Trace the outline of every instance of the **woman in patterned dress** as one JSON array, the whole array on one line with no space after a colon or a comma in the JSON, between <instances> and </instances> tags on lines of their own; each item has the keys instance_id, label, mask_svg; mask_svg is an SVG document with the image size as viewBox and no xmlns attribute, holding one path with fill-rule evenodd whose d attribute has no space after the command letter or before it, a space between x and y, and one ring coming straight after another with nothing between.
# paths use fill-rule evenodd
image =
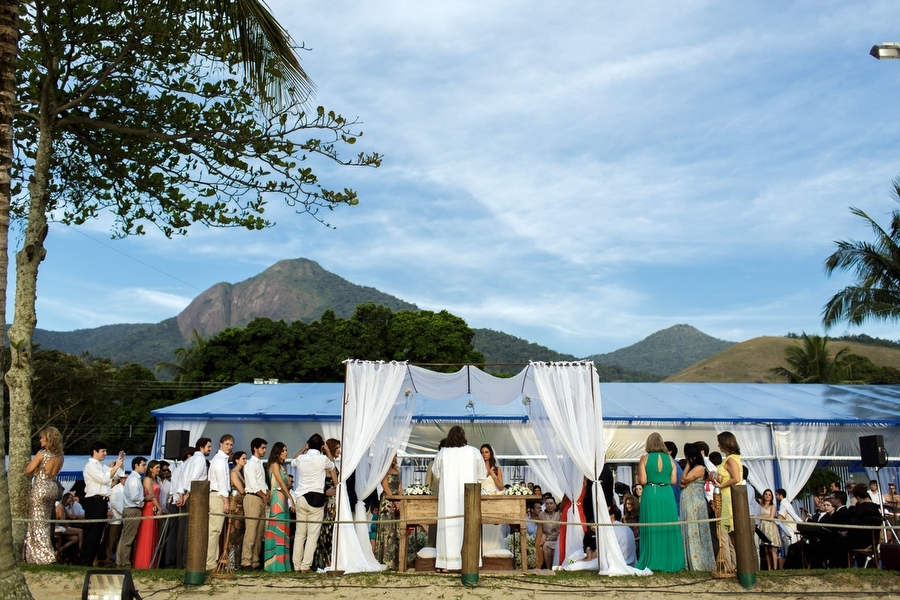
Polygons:
<instances>
[{"instance_id":1,"label":"woman in patterned dress","mask_svg":"<svg viewBox=\"0 0 900 600\"><path fill-rule=\"evenodd\" d=\"M245 494L245 480L243 471L248 459L245 451L235 451L232 456L234 466L230 472L230 480L232 491L229 510L229 559L231 568L236 569L240 568L242 547L245 528L245 521L241 518L244 514L243 501Z\"/></svg>"},{"instance_id":2,"label":"woman in patterned dress","mask_svg":"<svg viewBox=\"0 0 900 600\"><path fill-rule=\"evenodd\" d=\"M379 517L376 540L376 557L378 561L386 565L391 569L398 569L399 563L399 540L400 530L399 523L389 523L384 521L393 520L399 518L399 511L394 502L388 499L388 496L398 496L403 494L396 454L382 481L383 492L379 507ZM408 557L402 557L404 561Z\"/></svg>"},{"instance_id":3,"label":"woman in patterned dress","mask_svg":"<svg viewBox=\"0 0 900 600\"><path fill-rule=\"evenodd\" d=\"M312 564L312 570L317 571L321 569L326 569L331 566L331 555L332 551L334 520L336 516L336 504L335 487L337 483L332 481L330 475L325 480L325 492L328 499L324 509L323 522ZM339 456L341 448L339 440L330 437L326 442L332 457L336 460Z\"/></svg>"},{"instance_id":4,"label":"woman in patterned dress","mask_svg":"<svg viewBox=\"0 0 900 600\"><path fill-rule=\"evenodd\" d=\"M698 445L694 443L688 443L683 446L686 463L680 485L682 492L679 507L684 542L685 564L686 569L696 571L712 571L715 566L715 558L709 524L705 522L695 522L708 519L708 505L705 494L705 486L707 475L707 470Z\"/></svg>"},{"instance_id":5,"label":"woman in patterned dress","mask_svg":"<svg viewBox=\"0 0 900 600\"><path fill-rule=\"evenodd\" d=\"M40 432L40 442L41 448L26 467L25 474L34 476L29 505L30 520L27 525L25 544L25 561L34 564L51 564L57 561L51 534L53 524L47 520L53 517L56 502L59 498L60 492L56 477L62 467L64 459L61 433L54 427L48 427Z\"/></svg>"},{"instance_id":6,"label":"woman in patterned dress","mask_svg":"<svg viewBox=\"0 0 900 600\"><path fill-rule=\"evenodd\" d=\"M288 455L286 444L277 441L273 446L268 461L268 474L271 496L269 511L270 518L267 522L264 541L264 550L265 572L287 572L291 570L290 559L291 554L290 543L290 511L295 506L287 482L287 474L284 464Z\"/></svg>"}]
</instances>

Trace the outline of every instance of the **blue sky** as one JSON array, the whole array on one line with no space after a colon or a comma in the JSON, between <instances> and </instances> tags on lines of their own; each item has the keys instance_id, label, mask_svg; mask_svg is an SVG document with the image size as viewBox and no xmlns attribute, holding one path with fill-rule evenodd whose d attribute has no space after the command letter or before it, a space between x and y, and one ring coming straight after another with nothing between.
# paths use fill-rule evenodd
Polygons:
<instances>
[{"instance_id":1,"label":"blue sky","mask_svg":"<svg viewBox=\"0 0 900 600\"><path fill-rule=\"evenodd\" d=\"M626 2L534 1L375 2L271 0L270 7L296 40L307 46L301 60L318 87L315 103L362 121L364 134L356 148L385 154L381 169L325 169L330 185L358 189L361 205L329 214L334 230L279 207L270 207L278 225L265 232L195 229L185 238L166 240L158 235L112 241L105 218L75 229L52 225L39 281L38 327L66 331L123 322L157 322L177 314L199 293L218 282L241 282L281 259L306 257L356 284L374 287L430 310L448 309L475 327L494 328L578 357L615 350L674 324L685 323L730 342L790 332L822 333L821 310L827 299L851 280L846 276L825 277L822 266L836 239L868 239L872 235L847 207L858 206L883 223L892 209L891 181L900 174L898 98L900 91L900 61L876 61L867 54L872 44L900 39L900 5L895 1ZM860 328L836 327L829 334L860 333L900 340L900 325L873 323Z\"/></svg>"}]
</instances>

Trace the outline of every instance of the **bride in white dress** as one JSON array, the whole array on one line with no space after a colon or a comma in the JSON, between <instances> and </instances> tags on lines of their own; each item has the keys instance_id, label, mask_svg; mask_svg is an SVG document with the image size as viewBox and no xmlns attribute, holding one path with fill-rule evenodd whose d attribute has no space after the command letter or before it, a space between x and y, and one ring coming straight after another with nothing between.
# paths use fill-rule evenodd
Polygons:
<instances>
[{"instance_id":1,"label":"bride in white dress","mask_svg":"<svg viewBox=\"0 0 900 600\"><path fill-rule=\"evenodd\" d=\"M490 444L483 444L480 449L488 476L481 481L482 493L490 495L502 493L504 489L503 474L497 463L493 449ZM490 550L505 549L505 539L502 532L501 525L482 525L482 550L484 555Z\"/></svg>"}]
</instances>

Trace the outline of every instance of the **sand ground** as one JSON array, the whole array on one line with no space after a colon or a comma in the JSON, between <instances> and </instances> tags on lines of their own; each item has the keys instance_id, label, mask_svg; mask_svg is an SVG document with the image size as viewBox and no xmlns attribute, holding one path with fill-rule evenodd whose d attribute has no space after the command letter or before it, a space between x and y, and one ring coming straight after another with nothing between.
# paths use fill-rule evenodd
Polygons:
<instances>
[{"instance_id":1,"label":"sand ground","mask_svg":"<svg viewBox=\"0 0 900 600\"><path fill-rule=\"evenodd\" d=\"M543 598L594 597L640 600L675 598L698 600L720 599L732 595L742 598L817 599L829 598L854 599L900 599L900 572L867 571L786 571L758 574L756 586L748 590L742 589L734 579L714 579L707 574L656 575L649 577L603 577L584 573L556 575L549 571L533 571L524 575L505 572L481 573L478 586L467 588L461 584L459 575L419 574L355 574L337 577L331 575L239 573L231 579L210 577L202 586L185 588L175 572L134 572L135 587L143 599L170 600L174 599L259 600L302 597L359 600L399 600L409 598L419 600L513 600ZM35 600L60 600L80 597L86 571L77 569L66 571L29 570L25 574Z\"/></svg>"}]
</instances>

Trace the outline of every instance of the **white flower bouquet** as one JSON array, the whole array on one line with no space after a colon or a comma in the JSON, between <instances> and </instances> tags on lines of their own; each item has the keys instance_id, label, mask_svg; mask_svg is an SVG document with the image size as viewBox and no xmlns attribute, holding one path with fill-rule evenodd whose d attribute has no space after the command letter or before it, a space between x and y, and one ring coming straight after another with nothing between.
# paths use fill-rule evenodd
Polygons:
<instances>
[{"instance_id":1,"label":"white flower bouquet","mask_svg":"<svg viewBox=\"0 0 900 600\"><path fill-rule=\"evenodd\" d=\"M421 484L415 484L405 488L404 493L406 495L431 495L432 493L431 489L427 485Z\"/></svg>"},{"instance_id":2,"label":"white flower bouquet","mask_svg":"<svg viewBox=\"0 0 900 600\"><path fill-rule=\"evenodd\" d=\"M508 488L503 491L503 495L517 495L521 496L526 495L532 495L532 491L527 488L525 485L515 484Z\"/></svg>"}]
</instances>

